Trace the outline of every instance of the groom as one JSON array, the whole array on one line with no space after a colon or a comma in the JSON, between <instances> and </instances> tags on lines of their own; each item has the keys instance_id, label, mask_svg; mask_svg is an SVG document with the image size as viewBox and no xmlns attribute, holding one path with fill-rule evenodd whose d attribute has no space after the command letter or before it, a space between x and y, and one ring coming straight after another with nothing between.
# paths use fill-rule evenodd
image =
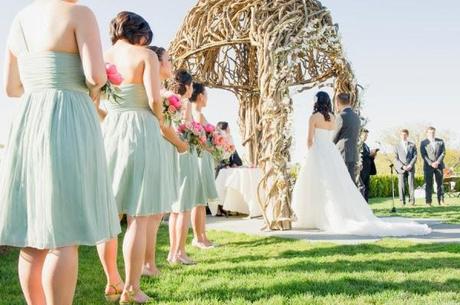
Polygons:
<instances>
[{"instance_id":1,"label":"groom","mask_svg":"<svg viewBox=\"0 0 460 305\"><path fill-rule=\"evenodd\" d=\"M359 158L358 149L358 141L360 132L361 124L359 116L354 112L351 106L351 99L349 94L341 93L336 96L335 102L338 113L336 120L336 129L333 140L342 155L351 177L354 183L357 184L357 175L356 166Z\"/></svg>"}]
</instances>

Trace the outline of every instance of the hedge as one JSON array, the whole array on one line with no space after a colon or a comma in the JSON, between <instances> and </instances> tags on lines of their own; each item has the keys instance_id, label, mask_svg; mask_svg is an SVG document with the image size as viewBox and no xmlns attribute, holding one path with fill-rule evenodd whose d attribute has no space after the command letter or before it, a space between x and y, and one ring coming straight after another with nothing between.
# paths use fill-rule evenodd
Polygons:
<instances>
[{"instance_id":1,"label":"hedge","mask_svg":"<svg viewBox=\"0 0 460 305\"><path fill-rule=\"evenodd\" d=\"M392 197L391 181L391 177L388 175L378 175L376 176L371 176L370 187L370 193L369 198L381 197ZM425 184L423 176L415 176L415 187L421 187ZM395 195L397 198L398 194L398 179L397 175L394 176ZM460 183L457 183L456 187L456 191L460 191Z\"/></svg>"}]
</instances>

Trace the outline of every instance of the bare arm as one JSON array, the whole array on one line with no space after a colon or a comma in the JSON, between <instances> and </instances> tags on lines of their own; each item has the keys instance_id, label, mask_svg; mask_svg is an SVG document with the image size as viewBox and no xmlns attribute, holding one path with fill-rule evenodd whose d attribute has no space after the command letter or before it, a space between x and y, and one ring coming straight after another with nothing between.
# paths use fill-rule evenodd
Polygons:
<instances>
[{"instance_id":1,"label":"bare arm","mask_svg":"<svg viewBox=\"0 0 460 305\"><path fill-rule=\"evenodd\" d=\"M155 116L157 117L161 125L163 125L162 102L161 95L160 91L161 91L159 64L158 58L154 52L146 49L146 57L144 63L144 68L143 81L146 91L150 107Z\"/></svg>"},{"instance_id":2,"label":"bare arm","mask_svg":"<svg viewBox=\"0 0 460 305\"><path fill-rule=\"evenodd\" d=\"M205 125L208 123L204 115L205 114L200 113L200 124Z\"/></svg>"},{"instance_id":3,"label":"bare arm","mask_svg":"<svg viewBox=\"0 0 460 305\"><path fill-rule=\"evenodd\" d=\"M20 76L17 57L20 51L21 47L19 46L18 37L23 35L19 33L20 25L19 18L20 17L16 16L12 24L9 34L7 43L7 47L5 55L4 80L4 90L8 97L19 97L23 95L24 91L23 85Z\"/></svg>"},{"instance_id":4,"label":"bare arm","mask_svg":"<svg viewBox=\"0 0 460 305\"><path fill-rule=\"evenodd\" d=\"M183 113L183 120L185 120L185 122L192 122L193 119L192 114L192 107L191 102L187 100L185 103L185 111ZM183 104L184 106L184 102L183 100Z\"/></svg>"},{"instance_id":5,"label":"bare arm","mask_svg":"<svg viewBox=\"0 0 460 305\"><path fill-rule=\"evenodd\" d=\"M309 124L307 140L307 147L310 148L311 148L313 144L313 140L315 128L315 120L313 116L310 116L309 120Z\"/></svg>"},{"instance_id":6,"label":"bare arm","mask_svg":"<svg viewBox=\"0 0 460 305\"><path fill-rule=\"evenodd\" d=\"M79 6L76 12L77 22L75 32L80 55L87 84L90 90L90 96L95 100L99 99L100 89L107 83L107 78L105 70L105 66L103 58L101 42L98 25L95 17L93 13L90 9L83 6Z\"/></svg>"},{"instance_id":7,"label":"bare arm","mask_svg":"<svg viewBox=\"0 0 460 305\"><path fill-rule=\"evenodd\" d=\"M182 153L188 150L188 143L184 142L180 138L177 134L172 126L166 126L164 125L161 129L164 138L176 147L179 153Z\"/></svg>"},{"instance_id":8,"label":"bare arm","mask_svg":"<svg viewBox=\"0 0 460 305\"><path fill-rule=\"evenodd\" d=\"M18 65L17 58L9 48L6 52L5 66L4 73L4 89L8 97L19 97L23 95L24 91L23 85L21 81L20 76Z\"/></svg>"}]
</instances>

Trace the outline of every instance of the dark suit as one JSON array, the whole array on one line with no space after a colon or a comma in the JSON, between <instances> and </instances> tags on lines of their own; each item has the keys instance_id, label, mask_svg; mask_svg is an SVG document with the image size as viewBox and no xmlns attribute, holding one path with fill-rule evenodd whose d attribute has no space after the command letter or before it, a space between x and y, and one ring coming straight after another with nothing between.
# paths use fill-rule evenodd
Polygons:
<instances>
[{"instance_id":1,"label":"dark suit","mask_svg":"<svg viewBox=\"0 0 460 305\"><path fill-rule=\"evenodd\" d=\"M415 144L408 141L407 144L403 144L402 142L395 146L395 169L398 174L399 197L401 202L404 204L406 203L406 193L405 189L406 180L408 185L409 191L409 201L413 204L415 204L414 189L415 191L415 166L417 159L417 149ZM405 166L410 166L411 168L408 172L402 168Z\"/></svg>"},{"instance_id":2,"label":"dark suit","mask_svg":"<svg viewBox=\"0 0 460 305\"><path fill-rule=\"evenodd\" d=\"M430 204L432 203L433 183L433 174L436 181L437 187L437 191L438 203L441 203L443 200L443 170L445 167L444 163L445 151L445 145L443 140L436 138L434 141L434 148L431 142L427 139L421 142L420 151L421 156L424 161L424 175L426 186L426 203ZM431 166L432 162L439 162L439 166L436 169Z\"/></svg>"},{"instance_id":3,"label":"dark suit","mask_svg":"<svg viewBox=\"0 0 460 305\"><path fill-rule=\"evenodd\" d=\"M362 168L361 169L358 183L358 187L361 192L367 203L369 199L370 181L370 176L378 174L377 172L374 160L375 156L372 156L369 146L365 142L363 145L361 155Z\"/></svg>"},{"instance_id":4,"label":"dark suit","mask_svg":"<svg viewBox=\"0 0 460 305\"><path fill-rule=\"evenodd\" d=\"M243 163L237 151L235 151L230 157L228 160L223 160L217 165L216 170L216 177L218 176L219 172L222 168L233 167L239 167L243 165Z\"/></svg>"},{"instance_id":5,"label":"dark suit","mask_svg":"<svg viewBox=\"0 0 460 305\"><path fill-rule=\"evenodd\" d=\"M359 116L349 107L344 109L336 118L336 123L337 127L334 135L333 140L340 152L345 162L349 172L352 179L356 184L357 178L356 165L359 159L358 147L358 141L360 133L361 126L361 122Z\"/></svg>"}]
</instances>

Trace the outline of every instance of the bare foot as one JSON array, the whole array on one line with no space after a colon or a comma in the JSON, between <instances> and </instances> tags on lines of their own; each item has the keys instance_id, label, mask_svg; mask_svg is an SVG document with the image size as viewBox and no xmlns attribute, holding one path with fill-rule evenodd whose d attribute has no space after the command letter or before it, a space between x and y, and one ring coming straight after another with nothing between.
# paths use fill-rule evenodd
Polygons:
<instances>
[{"instance_id":1,"label":"bare foot","mask_svg":"<svg viewBox=\"0 0 460 305\"><path fill-rule=\"evenodd\" d=\"M135 289L137 290L132 290L130 291L124 290L121 296L120 300L120 304L130 304L134 303L138 304L142 304L146 303L152 299L144 293L144 292L139 289Z\"/></svg>"},{"instance_id":2,"label":"bare foot","mask_svg":"<svg viewBox=\"0 0 460 305\"><path fill-rule=\"evenodd\" d=\"M156 277L160 276L161 272L160 271L156 266L152 267L144 266L143 268L142 275L149 277Z\"/></svg>"}]
</instances>

